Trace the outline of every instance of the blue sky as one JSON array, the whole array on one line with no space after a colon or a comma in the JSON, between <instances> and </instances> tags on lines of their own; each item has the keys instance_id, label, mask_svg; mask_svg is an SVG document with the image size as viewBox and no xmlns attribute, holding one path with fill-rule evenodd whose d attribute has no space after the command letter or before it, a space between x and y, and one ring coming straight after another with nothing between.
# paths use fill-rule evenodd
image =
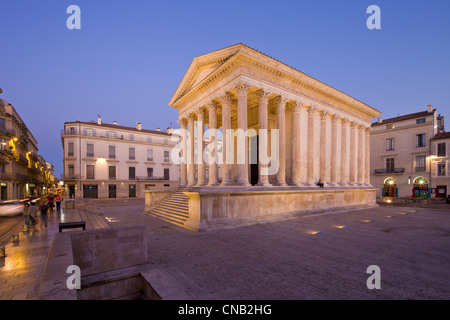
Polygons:
<instances>
[{"instance_id":1,"label":"blue sky","mask_svg":"<svg viewBox=\"0 0 450 320\"><path fill-rule=\"evenodd\" d=\"M4 92L0 97L13 104L38 141L39 153L55 166L57 176L63 173L63 155L60 135L64 122L77 120L86 121L95 120L99 113L105 122L117 121L121 125L134 126L138 120L146 129L165 128L176 124L177 112L168 106L168 102L194 57L237 43L243 43L283 62L381 111L384 118L425 110L430 103L450 121L450 0L417 1L411 0L377 0L251 1L218 1L70 0L0 0L0 86ZM70 30L66 27L67 7L74 4L81 8L81 30ZM374 4L381 8L381 30L370 30L366 27L367 7Z\"/></svg>"}]
</instances>

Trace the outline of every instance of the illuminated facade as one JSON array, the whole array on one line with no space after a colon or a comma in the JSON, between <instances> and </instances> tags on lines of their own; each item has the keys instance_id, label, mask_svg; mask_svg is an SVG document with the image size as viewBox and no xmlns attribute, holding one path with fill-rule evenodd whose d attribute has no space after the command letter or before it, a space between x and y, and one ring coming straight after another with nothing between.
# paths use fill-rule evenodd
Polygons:
<instances>
[{"instance_id":1,"label":"illuminated facade","mask_svg":"<svg viewBox=\"0 0 450 320\"><path fill-rule=\"evenodd\" d=\"M64 152L64 173L61 179L65 185L67 197L74 198L113 199L144 198L143 190L147 188L153 190L171 190L179 187L179 167L172 162L170 154L173 147L176 142L171 140L171 133L158 130L144 130L139 122L136 127L119 126L116 122L112 124L102 123L100 116L96 122L66 122L61 135Z\"/></svg>"},{"instance_id":2,"label":"illuminated facade","mask_svg":"<svg viewBox=\"0 0 450 320\"><path fill-rule=\"evenodd\" d=\"M443 131L443 124L444 118L437 114L436 110L429 104L427 110L388 119L379 118L377 122L372 124L371 137L371 182L377 189L377 197L406 197L429 198L436 187L436 183L446 177L447 173L442 170L446 168L446 155L441 157L437 158L439 140L435 140L439 133ZM438 166L442 171L437 175Z\"/></svg>"},{"instance_id":3,"label":"illuminated facade","mask_svg":"<svg viewBox=\"0 0 450 320\"><path fill-rule=\"evenodd\" d=\"M53 166L44 160L42 156L38 154L37 142L16 110L11 104L3 100L0 100L0 177L1 185L0 194L1 200L7 200L20 199L28 196L45 194L47 189L52 187L54 183Z\"/></svg>"},{"instance_id":4,"label":"illuminated facade","mask_svg":"<svg viewBox=\"0 0 450 320\"><path fill-rule=\"evenodd\" d=\"M188 196L189 215L183 226L198 230L270 220L282 219L304 213L331 209L375 206L375 195L369 180L369 132L371 120L380 114L377 110L283 63L242 44L238 44L194 58L191 64L168 104L178 111L181 130L181 156L180 185L186 188L184 194ZM204 150L212 148L221 135L222 154L217 156L217 161L207 162L198 155L204 155ZM206 128L216 130L216 137L207 143L203 139ZM319 179L323 180L325 188L320 188L316 185ZM263 155L271 156L270 162L260 160Z\"/></svg>"}]
</instances>

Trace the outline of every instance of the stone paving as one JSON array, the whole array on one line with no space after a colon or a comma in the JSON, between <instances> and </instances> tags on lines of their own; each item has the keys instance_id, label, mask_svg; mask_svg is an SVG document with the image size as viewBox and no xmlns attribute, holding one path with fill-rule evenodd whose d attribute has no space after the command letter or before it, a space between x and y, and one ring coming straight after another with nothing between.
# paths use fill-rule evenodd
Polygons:
<instances>
[{"instance_id":1,"label":"stone paving","mask_svg":"<svg viewBox=\"0 0 450 320\"><path fill-rule=\"evenodd\" d=\"M178 227L142 213L144 205L131 205L97 208L96 213L111 225L146 224L148 232L148 249L149 261L155 268L164 270L185 289L186 294L177 298L182 299L254 299L258 300L343 299L450 299L450 210L407 207L388 207L328 214L317 214L284 221L199 233ZM0 258L0 300L13 299L35 299L52 235L57 229L58 215L49 216L49 228L45 231L37 227L30 233L21 233L21 240L17 246L11 243L6 245L7 258ZM381 271L381 289L368 290L366 283L369 276L366 271L370 265L378 265Z\"/></svg>"}]
</instances>

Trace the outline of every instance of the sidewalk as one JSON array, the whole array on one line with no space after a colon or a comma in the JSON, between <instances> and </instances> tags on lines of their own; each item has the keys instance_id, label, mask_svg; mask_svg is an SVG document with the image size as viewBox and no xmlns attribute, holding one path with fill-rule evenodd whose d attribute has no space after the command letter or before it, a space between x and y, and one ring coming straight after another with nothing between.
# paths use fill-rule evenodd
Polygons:
<instances>
[{"instance_id":1,"label":"sidewalk","mask_svg":"<svg viewBox=\"0 0 450 320\"><path fill-rule=\"evenodd\" d=\"M37 298L40 282L53 234L59 232L59 222L63 222L78 221L82 220L86 221L86 229L94 229L108 226L107 222L103 220L96 214L82 209L62 209L60 214L55 211L48 214L48 228L44 229L41 223L31 227L27 233L22 231L22 223L17 226L9 235L10 240L5 246L5 250L6 256L0 258L0 300L28 300ZM17 243L12 242L12 235L18 232L20 241Z\"/></svg>"}]
</instances>

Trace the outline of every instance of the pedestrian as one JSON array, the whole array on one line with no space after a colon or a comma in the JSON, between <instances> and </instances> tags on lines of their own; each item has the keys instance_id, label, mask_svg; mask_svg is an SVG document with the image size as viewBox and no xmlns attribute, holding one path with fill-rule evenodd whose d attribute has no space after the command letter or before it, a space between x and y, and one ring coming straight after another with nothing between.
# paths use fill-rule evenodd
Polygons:
<instances>
[{"instance_id":1,"label":"pedestrian","mask_svg":"<svg viewBox=\"0 0 450 320\"><path fill-rule=\"evenodd\" d=\"M54 205L54 198L53 194L50 194L47 199L48 203L48 207L51 212L53 211Z\"/></svg>"},{"instance_id":2,"label":"pedestrian","mask_svg":"<svg viewBox=\"0 0 450 320\"><path fill-rule=\"evenodd\" d=\"M34 226L36 224L37 208L36 203L32 201L28 203L30 204L28 211L29 209L29 217L31 226Z\"/></svg>"},{"instance_id":3,"label":"pedestrian","mask_svg":"<svg viewBox=\"0 0 450 320\"><path fill-rule=\"evenodd\" d=\"M41 224L42 223L44 229L47 229L47 217L49 206L48 207L48 202L45 200L43 200L40 204Z\"/></svg>"},{"instance_id":4,"label":"pedestrian","mask_svg":"<svg viewBox=\"0 0 450 320\"><path fill-rule=\"evenodd\" d=\"M25 202L24 207L23 214L24 218L24 222L26 226L27 231L29 230L30 220L30 214L29 209L30 205L29 202Z\"/></svg>"},{"instance_id":5,"label":"pedestrian","mask_svg":"<svg viewBox=\"0 0 450 320\"><path fill-rule=\"evenodd\" d=\"M320 177L318 182L317 183L317 187L318 185L321 189L322 188L324 187L324 183L322 181Z\"/></svg>"},{"instance_id":6,"label":"pedestrian","mask_svg":"<svg viewBox=\"0 0 450 320\"><path fill-rule=\"evenodd\" d=\"M56 208L57 212L60 212L61 206L62 197L61 197L58 193L55 197Z\"/></svg>"}]
</instances>

